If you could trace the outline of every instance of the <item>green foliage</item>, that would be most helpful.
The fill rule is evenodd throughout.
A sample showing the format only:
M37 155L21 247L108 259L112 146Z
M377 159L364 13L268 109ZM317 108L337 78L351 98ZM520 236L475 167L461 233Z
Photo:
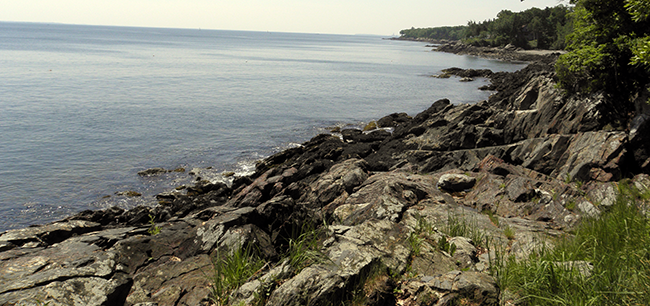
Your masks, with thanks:
M223 254L219 252L212 258L213 272L211 279L212 283L210 299L217 305L228 305L231 292L242 285L252 276L266 264L257 256L250 246L239 248L230 253Z
M513 240L515 237L514 229L513 229L508 225L506 225L504 229L504 234L508 240Z
M565 204L565 208L570 211L576 210L575 209L576 207L576 203L575 199L571 199Z
M506 10L501 11L495 19L488 20L481 22L469 21L466 26L423 28L413 28L400 31L401 37L412 38L460 40L467 44L483 47L496 47L510 44L527 49L532 47L543 49L564 49L566 36L572 30L572 20L570 16L571 8L561 5L554 7L547 7L546 9L532 8L522 12L513 12ZM534 41L534 46L530 44Z
M155 224L155 216L154 216L150 214L148 215L150 219L149 222L150 226L148 230L147 231L149 234L153 236L158 234L161 232L161 228Z
M498 267L498 278L501 288L518 294L527 305L650 305L650 219L637 209L639 201L645 201L649 191L641 192L624 180L619 185L619 194L613 207L599 218L585 219L577 229L574 237L565 237L559 240L553 249L544 249L534 252L527 260L517 261L513 258L506 259L504 264ZM587 263L593 264L591 271L582 267Z
M407 239L407 243L408 241L410 247L412 256L419 256L421 251L422 239L416 231L410 233L408 238Z
M546 49L563 49L565 46L565 38L572 28L572 20L570 16L571 8L563 5L559 5L555 7L547 7L546 9L532 8L522 12L512 12L508 10L503 10L498 14L496 19L488 20L479 23L472 21L468 22L468 28L463 42L477 46L487 46L496 47L511 44L515 46L527 49L533 48Z
M447 252L449 255L453 256L457 248L455 244L451 243L449 243L446 237L440 237L439 241L438 242L438 248L443 251Z
M35 299L35 304L38 306L46 306L50 305L50 302L45 302L38 299Z
M650 58L648 54L650 47L648 40L650 32L650 25L648 18L650 7L647 0L575 0L574 21L574 30L568 37L569 44L567 48L570 52L560 57L556 65L556 69L559 79L559 85L569 92L588 92L604 91L610 94L620 94L626 97L632 96L648 82L649 78Z
M485 212L490 220L495 226L499 227L499 221L498 216L494 214L491 210L490 210L485 211Z
M298 272L312 264L324 262L328 260L327 256L321 251L320 247L322 232L321 230L310 224L304 224L298 233L294 233L288 242L288 249L285 256L289 261L290 266L294 268L297 274Z
M466 26L447 26L445 27L423 28L414 28L402 30L401 29L400 33L402 37L411 38L416 38L442 40L461 40L465 35Z
M485 241L486 235L483 231L479 229L478 223L474 220L469 221L463 216L458 216L453 214L449 214L448 216L446 225L441 229L442 231L451 237L455 237L460 236L464 237L469 238L479 247Z

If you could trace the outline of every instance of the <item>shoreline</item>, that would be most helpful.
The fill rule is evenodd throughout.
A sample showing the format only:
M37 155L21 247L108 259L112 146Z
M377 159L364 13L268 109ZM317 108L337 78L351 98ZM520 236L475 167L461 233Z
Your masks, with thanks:
M505 299L490 271L490 246L482 243L484 236L516 258L525 258L533 248L543 246L545 240L568 233L582 218L597 216L616 200L617 180L627 177L640 186L650 186L650 178L642 161L649 155L644 146L650 139L650 123L639 124L632 135L626 128L631 119L614 111L617 104L601 96L563 98L554 86L554 67L548 60L532 63L520 71L491 73L490 77L495 94L487 100L473 104L455 105L443 98L413 117L399 112L375 120L378 128L365 132L359 129L343 129L340 137L323 133L295 148L287 149L257 162L254 174L234 178L231 186L200 180L183 194L159 193L157 207L138 206L130 210L113 208L97 211L88 210L54 223L5 232L0 235L0 285L0 304L41 301L57 305L210 305L212 280L204 275L214 270L214 257L247 246L255 246L266 265L221 297L246 304L260 301L267 305L300 305L353 300L357 284L368 281L368 271L377 271L378 281L368 295L377 300L408 304L436 296L440 301L462 299L477 304L496 305ZM327 259L298 266L284 261L296 230L303 230L310 225L325 224L318 233L317 250ZM452 234L443 230L453 217L475 222L476 233ZM454 251L441 245L440 240L454 245ZM515 229L513 234L505 234L504 227Z
M397 37L389 38L389 40L395 40L421 42L426 42L439 45L435 46L427 45L427 47L433 47L432 51L450 53L460 55L469 55L489 59L495 59L504 61L519 62L528 62L556 60L562 54L567 52L563 50L546 50L538 49L526 50L506 47L502 48L492 47L476 47L464 44L458 41L426 39L417 39Z

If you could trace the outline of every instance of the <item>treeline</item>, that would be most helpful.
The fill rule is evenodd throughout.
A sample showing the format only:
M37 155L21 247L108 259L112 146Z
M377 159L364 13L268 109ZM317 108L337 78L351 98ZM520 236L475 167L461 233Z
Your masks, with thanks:
M405 30L400 31L401 37L410 38L415 38L413 39L421 38L437 40L462 40L465 36L467 26L444 26L446 27L424 28L413 28Z
M571 14L573 8L563 5L559 5L555 7L547 7L546 9L532 8L522 12L512 12L508 10L501 11L496 18L480 22L470 21L466 26L423 28L413 28L400 31L401 37L412 38L461 40L465 43L477 46L499 47L509 44L526 49L536 48L543 49L564 49L566 37L572 31L573 25Z

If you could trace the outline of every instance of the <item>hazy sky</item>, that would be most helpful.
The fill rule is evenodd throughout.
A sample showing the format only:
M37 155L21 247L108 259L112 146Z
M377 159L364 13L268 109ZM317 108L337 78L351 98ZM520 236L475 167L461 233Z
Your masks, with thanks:
M466 24L468 20L480 21L495 17L500 10L520 11L533 7L543 8L560 4L559 0L455 0L279 0L272 1L254 0L42 0L0 0L0 21L49 22L79 24L212 29L347 34L374 34L387 35L398 34L401 29L413 27L424 27Z

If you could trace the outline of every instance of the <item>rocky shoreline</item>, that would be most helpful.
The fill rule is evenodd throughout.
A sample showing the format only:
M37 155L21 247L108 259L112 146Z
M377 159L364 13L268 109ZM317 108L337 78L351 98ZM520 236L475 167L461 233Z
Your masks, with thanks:
M127 211L117 208L95 211L84 211L59 222L4 232L0 236L0 305L216 305L217 299L213 275L223 256L251 245L264 264L234 289L224 294L231 305L340 305L344 303L366 305L451 305L459 301L468 305L499 305L517 299L500 290L491 270L498 251L521 259L552 237L564 235L586 216L597 216L615 201L618 179L629 178L640 189L650 188L650 116L633 109L623 109L618 102L603 96L563 97L554 85L553 58L546 58L514 73L490 73L491 89L498 91L487 100L471 105L455 105L443 98L412 118L405 114L393 114L376 121L377 128L365 131L351 129L315 137L299 147L287 150L260 161L253 176L235 178L232 185L202 181L182 191L158 194L158 207L141 206ZM290 252L306 233L313 233L312 258L296 264ZM465 231L451 230L463 226ZM460 76L465 70L454 70Z
M459 41L416 38L397 37L390 40L397 40L421 42L427 42L433 44L426 47L431 47L433 51L449 53L460 55L467 55L490 59L518 62L530 62L554 60L567 51L559 50L526 50L509 45L502 47L477 47L465 44Z

